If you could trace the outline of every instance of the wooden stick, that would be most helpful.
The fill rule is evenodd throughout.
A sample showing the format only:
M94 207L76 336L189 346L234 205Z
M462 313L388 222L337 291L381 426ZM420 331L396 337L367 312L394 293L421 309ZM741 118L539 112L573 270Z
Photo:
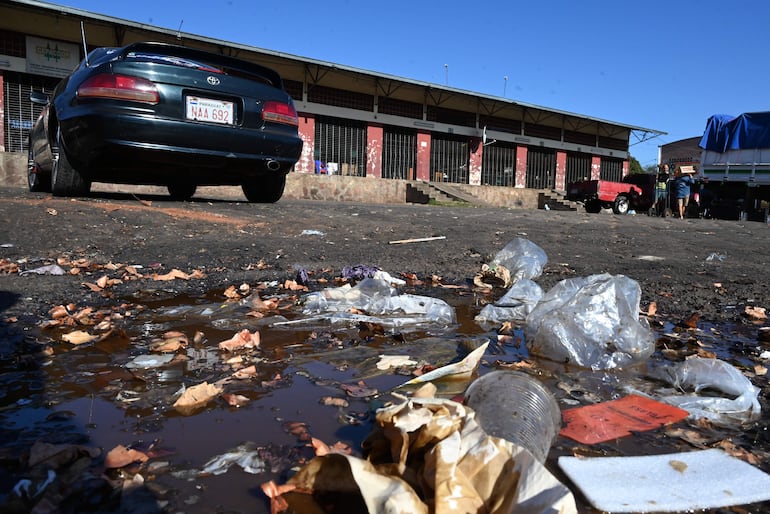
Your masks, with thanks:
M433 237L417 238L400 240L390 241L389 244L398 244L411 243L431 241L438 240L446 239L446 236L435 236Z

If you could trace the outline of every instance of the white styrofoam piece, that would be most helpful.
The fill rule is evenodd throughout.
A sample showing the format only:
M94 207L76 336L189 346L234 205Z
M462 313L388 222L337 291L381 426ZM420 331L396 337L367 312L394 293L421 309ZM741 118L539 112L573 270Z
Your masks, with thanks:
M718 449L639 457L608 457L586 458L561 456L558 461L559 466L596 509L612 513L676 512L747 504L770 500L770 475Z

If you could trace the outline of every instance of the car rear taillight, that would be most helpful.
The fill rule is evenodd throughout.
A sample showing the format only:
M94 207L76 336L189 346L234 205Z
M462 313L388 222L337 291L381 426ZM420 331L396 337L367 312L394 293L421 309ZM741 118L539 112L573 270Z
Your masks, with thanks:
M154 104L159 103L159 94L157 88L153 82L142 78L122 75L108 74L101 74L89 78L81 84L77 90L78 98L103 98L125 100Z
M262 111L262 117L264 121L268 121L286 124L295 126L299 125L298 115L293 105L286 103L275 101L266 101Z

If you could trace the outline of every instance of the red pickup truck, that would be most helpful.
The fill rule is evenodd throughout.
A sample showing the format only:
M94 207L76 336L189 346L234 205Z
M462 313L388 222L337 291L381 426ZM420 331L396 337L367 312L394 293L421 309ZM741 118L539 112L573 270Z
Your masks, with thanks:
M642 212L647 212L653 205L655 198L655 186L656 174L639 173L626 175L621 182L602 180L582 180L568 184L566 198L571 201L583 203L587 213L597 213L603 208L611 208L615 214L625 214L631 209Z

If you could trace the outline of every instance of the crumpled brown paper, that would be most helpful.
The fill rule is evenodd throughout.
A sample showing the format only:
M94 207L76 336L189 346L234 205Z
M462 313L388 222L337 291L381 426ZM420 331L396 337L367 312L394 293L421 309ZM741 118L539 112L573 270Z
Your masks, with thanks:
M262 489L274 500L273 505L283 500L297 513L340 512L454 514L467 512L497 514L525 513L572 514L577 512L573 494L526 450L506 440L487 435L476 421L474 411L452 400L432 398L411 398L399 404L378 410L376 427L363 444L366 459L335 453L315 457L283 486L264 484ZM311 493L313 502L306 495L297 493Z

